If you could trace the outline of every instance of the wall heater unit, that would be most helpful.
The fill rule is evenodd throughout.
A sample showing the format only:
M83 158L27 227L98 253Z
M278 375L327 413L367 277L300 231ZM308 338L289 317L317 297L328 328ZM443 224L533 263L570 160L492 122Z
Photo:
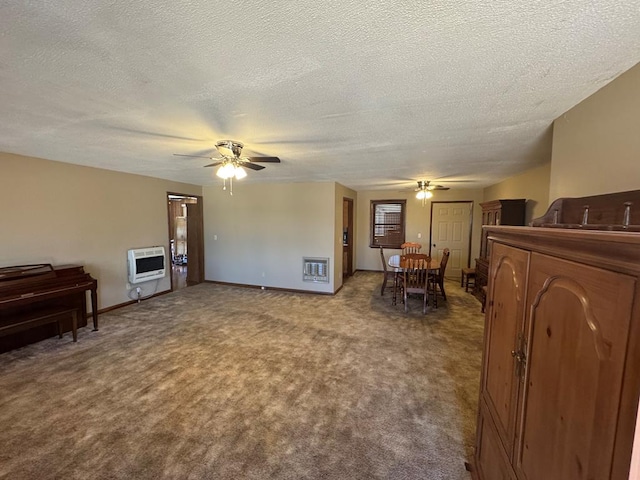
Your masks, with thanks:
M329 258L315 258L303 257L303 282L329 283Z
M146 248L132 249L128 250L128 258L127 256L129 282L133 284L161 278L165 277L165 250L163 246L155 246Z

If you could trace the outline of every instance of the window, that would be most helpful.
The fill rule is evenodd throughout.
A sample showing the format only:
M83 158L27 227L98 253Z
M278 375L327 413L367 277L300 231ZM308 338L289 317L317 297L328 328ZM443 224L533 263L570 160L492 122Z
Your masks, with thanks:
M405 242L405 212L406 200L373 200L371 203L371 218L370 247L399 248Z

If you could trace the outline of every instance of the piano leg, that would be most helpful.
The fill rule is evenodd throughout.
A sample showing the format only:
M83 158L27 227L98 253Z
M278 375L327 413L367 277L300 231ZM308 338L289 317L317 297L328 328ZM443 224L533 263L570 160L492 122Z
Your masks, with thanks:
M97 283L95 288L91 289L91 301L92 307L93 327L93 331L98 331L98 316L97 293Z
M78 315L78 311L73 309L72 314L72 331L73 341L77 343L77 333Z

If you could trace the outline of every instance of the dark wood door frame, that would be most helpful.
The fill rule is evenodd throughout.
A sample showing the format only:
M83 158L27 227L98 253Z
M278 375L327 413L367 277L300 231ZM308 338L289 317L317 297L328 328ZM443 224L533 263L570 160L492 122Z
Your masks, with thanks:
M188 286L195 285L204 281L204 263L203 246L204 242L203 227L202 201L196 201L196 203L187 204L187 248L188 256L186 281Z

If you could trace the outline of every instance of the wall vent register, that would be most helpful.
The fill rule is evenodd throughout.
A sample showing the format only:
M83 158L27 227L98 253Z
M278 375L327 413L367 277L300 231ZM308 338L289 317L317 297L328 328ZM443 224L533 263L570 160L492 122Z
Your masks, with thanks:
M329 258L309 258L305 257L303 260L303 282L329 283Z

